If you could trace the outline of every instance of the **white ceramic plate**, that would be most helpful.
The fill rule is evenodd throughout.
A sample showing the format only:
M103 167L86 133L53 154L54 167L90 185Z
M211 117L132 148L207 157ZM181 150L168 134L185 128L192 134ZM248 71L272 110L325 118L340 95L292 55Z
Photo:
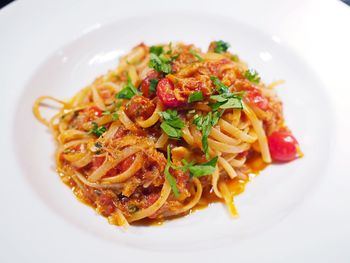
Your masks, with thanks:
M350 180L346 173L349 143L347 137L350 127L345 113L350 110L347 98L350 94L346 67L349 60L349 35L344 34L350 25L350 10L343 4L336 2L309 1L301 3L290 1L277 2L273 0L249 3L241 1L190 2L134 1L59 2L33 1L17 2L0 11L1 97L1 150L2 173L1 245L0 262L21 262L28 259L38 262L61 262L65 260L90 262L123 260L182 261L207 261L225 257L242 262L264 261L269 262L308 262L312 261L327 262L337 256L337 262L349 262L350 256L347 245L350 240L350 212L348 188ZM298 139L305 154L304 158L290 164L270 166L248 186L245 192L236 199L241 218L232 220L222 205L217 204L181 219L171 221L159 227L131 227L126 233L111 225L90 208L80 204L59 179L54 170L53 154L54 146L51 136L32 116L31 107L35 98L41 95L50 95L60 98L68 98L99 75L116 66L121 55L140 42L150 44L173 41L193 43L205 49L211 40L222 39L231 43L231 49L258 71L266 83L281 78L287 82L277 90L285 105L286 120Z

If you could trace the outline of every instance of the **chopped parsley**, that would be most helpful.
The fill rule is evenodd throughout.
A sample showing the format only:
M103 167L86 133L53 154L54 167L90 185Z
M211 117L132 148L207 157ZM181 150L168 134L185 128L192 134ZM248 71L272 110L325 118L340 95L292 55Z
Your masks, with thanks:
M216 111L214 112L209 112L206 116L202 115L195 115L193 120L193 124L195 124L198 130L202 131L202 144L203 150L207 159L209 158L209 154L208 137L212 127L214 127L218 122L222 114L222 112Z
M111 115L113 121L115 121L119 119L119 116L117 112L110 113L112 112L108 111L104 111L103 110L102 115L106 116L107 115Z
M165 133L170 137L174 139L178 139L182 137L182 133L181 129L185 127L185 123L183 122L179 116L177 111L168 109L168 110L159 113L163 120L162 124L160 126Z
M246 79L247 79L253 83L255 84L259 84L260 80L260 76L259 76L258 72L252 69L248 69L250 70L245 71L244 75Z
M161 46L151 46L150 49L150 53L154 54L158 56L162 54L163 52L163 47Z
M200 62L204 61L204 59L195 51L191 49L190 50L189 52Z
M184 166L175 168L176 169L178 169L182 171L187 171L187 169L190 173L190 177L199 177L213 174L215 170L216 165L218 158L218 156L217 156L205 163L197 164L192 163L194 162L189 163L185 160L182 161L182 162Z
M243 108L242 99L241 93L225 93L223 94L210 96L211 99L217 101L217 102L208 105L215 111L219 109L228 109L232 108L237 109L241 109Z
M151 94L154 93L156 93L156 86L157 88L158 80L156 79L150 79L150 81L149 90Z
M104 126L98 127L98 124L96 122L92 122L92 127L90 131L89 130L89 134L93 134L99 137L105 132L106 132L107 128Z
M217 53L222 54L220 53L225 53L228 49L230 47L229 43L225 42L221 40L217 41L215 41L215 45L214 52Z
M116 98L121 99L128 99L130 100L133 96L137 95L141 95L142 94L141 92L137 90L137 88L133 85L131 80L129 76L128 78L127 85L124 87L123 88L120 92L116 94Z
M112 120L115 121L119 119L119 116L117 112L114 112L110 115L112 116Z
M215 86L216 87L216 91L221 94L223 93L227 93L229 92L229 88L220 81L218 77L214 76L211 76L210 78Z
M203 94L202 91L196 91L189 95L188 100L189 103L198 101L202 101L204 97L203 98Z
M172 190L174 193L175 197L179 197L180 193L176 183L176 180L171 174L169 170L171 166L172 168L172 163L170 157L170 145L168 145L167 150L167 164L165 168L164 173L166 179L170 185Z
M217 102L208 105L215 111L219 109L226 109L233 108L242 109L243 107L242 102L242 98L241 93L232 93L230 92L228 87L221 82L217 77L211 75L211 79L216 88L216 91L220 94L218 95L212 95L209 97Z
M166 74L172 73L171 72L172 69L171 66L172 59L167 59L163 52L165 52L164 51L162 46L151 46L150 49L150 56L149 67L154 69L159 72Z
M182 134L182 133L181 129L175 128L170 125L166 122L162 122L160 126L165 133L170 137L174 139L178 139L181 138Z

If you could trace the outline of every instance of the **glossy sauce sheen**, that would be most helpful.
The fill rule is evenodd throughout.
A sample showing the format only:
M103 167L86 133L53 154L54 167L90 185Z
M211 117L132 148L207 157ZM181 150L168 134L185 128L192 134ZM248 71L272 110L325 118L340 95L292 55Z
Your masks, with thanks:
M213 203L224 203L224 200L217 197L213 191L203 193L201 198L197 205L193 208L189 210L189 212L184 215L188 215L197 211L209 207ZM237 178L229 180L227 184L229 189L232 194L232 205L234 202L234 197L244 192L247 184L250 180L249 178L245 180ZM253 175L256 176L264 169L269 165L262 160L261 155L256 155L247 160L247 165L251 170ZM165 221L172 220L179 218L181 218L184 214L170 218L164 219L158 219L160 218L154 219L146 218L132 223L132 225L139 226L158 226L162 225Z

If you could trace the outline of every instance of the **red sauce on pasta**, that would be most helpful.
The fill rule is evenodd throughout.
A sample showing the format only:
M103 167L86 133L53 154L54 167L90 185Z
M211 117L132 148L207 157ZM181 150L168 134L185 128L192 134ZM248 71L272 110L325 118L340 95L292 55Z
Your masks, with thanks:
M212 203L221 202L226 204L232 216L238 216L238 211L234 204L234 197L243 192L251 174L257 174L272 162L285 162L301 157L300 147L289 129L284 124L282 105L274 90L263 83L258 73L251 69L234 54L230 53L228 43L221 41L213 41L206 52L194 46L185 44L148 46L142 43L121 59L118 67L97 79L66 102L47 96L39 97L33 107L34 116L53 131L57 145L56 157L57 169L63 182L72 189L77 198L94 209L112 224L125 226L129 224L142 225L161 225L165 220L178 218L207 207ZM63 105L51 120L44 119L39 112L44 100L52 100Z

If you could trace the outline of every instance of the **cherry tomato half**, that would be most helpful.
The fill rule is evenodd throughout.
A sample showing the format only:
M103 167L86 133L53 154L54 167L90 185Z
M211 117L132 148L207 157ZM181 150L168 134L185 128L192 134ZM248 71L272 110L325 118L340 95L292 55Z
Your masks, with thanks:
M288 131L280 130L281 131L276 131L271 134L268 138L268 143L271 156L274 161L281 162L286 162L291 161L297 158L298 156L297 147L298 149L298 143L294 136Z
M141 89L143 96L149 98L153 98L155 95L155 93L152 93L150 90L150 85L151 79L154 79L159 80L160 77L158 72L151 70L152 71L148 72L147 76L142 80L141 85Z
M255 88L252 88L248 90L247 97L250 102L258 107L262 110L267 110L269 102L267 98L263 96L259 90Z
M183 103L176 98L174 90L174 85L169 79L165 78L163 78L158 82L157 89L157 95L162 102L166 107L171 107L169 108L177 107L183 104Z

